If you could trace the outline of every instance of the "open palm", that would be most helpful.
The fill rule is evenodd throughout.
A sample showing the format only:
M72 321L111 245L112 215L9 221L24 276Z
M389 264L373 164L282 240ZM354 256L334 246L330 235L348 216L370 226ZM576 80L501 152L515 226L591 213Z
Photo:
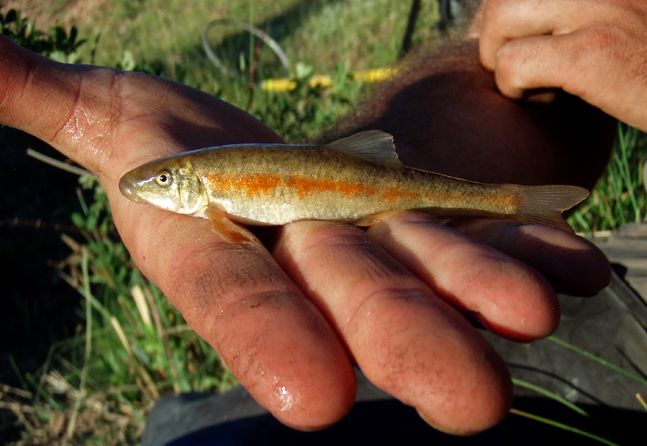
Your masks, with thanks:
M146 276L159 286L199 335L208 341L258 402L286 424L302 429L317 429L335 422L349 410L355 398L354 364L358 366L374 384L417 410L431 424L450 433L471 433L492 426L507 413L512 393L508 372L499 357L461 313L470 313L493 331L515 339L530 340L548 335L558 325L559 309L553 289L545 277L576 292L591 293L603 286L609 275L607 261L593 246L569 233L550 228L484 220L458 222L461 232L443 225L424 215L411 213L396 214L365 231L346 225L307 221L285 225L270 250L259 243L231 244L211 230L208 221L171 213L129 201L118 192L118 179L128 170L148 160L191 148L231 143L281 141L278 136L251 116L211 96L159 78L99 68L55 64L0 39L0 121L35 135L97 174L108 194L117 228L136 263ZM599 279L582 281L582 275Z

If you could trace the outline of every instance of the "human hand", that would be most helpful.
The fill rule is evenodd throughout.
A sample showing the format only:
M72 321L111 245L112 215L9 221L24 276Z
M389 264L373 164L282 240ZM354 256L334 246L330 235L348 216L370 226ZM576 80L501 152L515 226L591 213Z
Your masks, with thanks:
M305 221L286 225L269 251L259 243L230 244L211 230L208 221L170 213L129 201L118 192L119 176L146 161L190 148L229 143L279 141L279 137L250 116L214 98L191 89L153 77L99 68L64 65L47 61L0 38L0 121L34 134L95 173L107 191L118 230L138 267L159 286L199 335L208 341L258 402L286 424L301 429L317 429L335 422L349 410L356 390L352 365L357 364L371 381L405 403L415 407L428 422L442 430L466 435L490 427L508 412L512 384L500 358L459 311L471 313L498 334L527 341L548 335L557 325L559 313L556 297L546 277L577 293L589 294L604 286L610 272L602 253L572 234L551 228L481 220L455 222L466 236L421 214L403 213L384 220L365 232L347 225Z
M497 86L504 95L513 98L520 98L538 89L559 88L580 98L627 123L647 131L647 77L644 73L647 65L647 2L640 0L484 0L479 21L472 29L472 35L480 35L480 54L483 65L495 73Z

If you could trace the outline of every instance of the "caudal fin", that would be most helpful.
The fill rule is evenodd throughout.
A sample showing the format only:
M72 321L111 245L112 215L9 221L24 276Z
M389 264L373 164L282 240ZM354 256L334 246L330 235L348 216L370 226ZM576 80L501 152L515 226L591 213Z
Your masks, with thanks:
M565 229L571 229L562 216L562 212L572 208L586 199L590 193L583 187L564 185L547 185L545 186L525 186L520 189L520 202L518 212L516 218L519 222L529 224L540 224L558 227Z

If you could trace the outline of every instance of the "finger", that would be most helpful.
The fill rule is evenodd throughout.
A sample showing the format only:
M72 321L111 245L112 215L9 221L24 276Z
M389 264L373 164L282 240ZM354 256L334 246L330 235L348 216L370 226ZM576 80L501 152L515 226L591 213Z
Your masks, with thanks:
M570 88L572 78L577 72L580 80L587 75L585 69L590 70L594 68L591 63L595 55L589 60L587 54L591 55L592 47L584 54L585 48L580 43L581 33L559 36L539 36L509 42L499 49L496 58L495 77L498 88L505 95L512 98L521 98L525 91L545 87L552 87L561 88L580 97L585 93L576 87Z
M158 285L195 331L217 350L222 359L257 401L285 424L304 430L321 428L333 423L346 414L354 401L355 379L349 358L334 331L323 317L286 276L263 247L252 243L238 244L226 243L210 230L208 221L149 209L143 210L137 204L120 202L115 212L119 227L136 227L134 231L122 235L136 261L145 275Z
M464 318L443 302L423 283L390 257L364 232L350 226L316 222L299 222L287 226L274 251L276 259L332 322L345 341L361 369L373 383L407 404L414 406L429 423L442 430L455 433L472 433L490 427L506 414L510 401L510 384L508 374L500 359L482 337Z
M487 0L481 0L473 14L467 30L465 36L465 37L469 39L479 39L481 34L483 23L483 18L484 12L487 6Z
M621 5L616 5L612 2L608 2L573 0L490 0L484 8L479 45L481 61L486 68L494 70L496 63L496 54L501 47L509 41L532 36L567 34L604 20L608 23L623 21L626 14Z
M475 239L490 246L535 268L548 278L557 291L583 296L593 295L609 284L611 269L606 256L596 247L584 239L566 231L545 226L535 225L521 225L517 223L490 219L475 219L473 220L457 220L449 224L455 228Z
M486 326L499 334L518 340L532 340L546 336L556 329L559 319L559 306L554 292L545 280L533 269L491 248L473 241L423 214L413 213L402 213L386 219L370 228L369 233L385 247L387 251L425 281L442 297L456 307L475 314Z
M254 118L239 109L201 92L172 82L141 74L121 72L106 68L62 64L51 61L22 48L0 35L0 122L23 130L45 141L100 176L115 180L129 167L134 167L134 161L141 162L176 152L184 148L247 142L281 142L280 138ZM190 126L197 131L187 131Z
M205 226L206 222L170 214L130 203L119 194L116 184L119 175L136 164L182 148L191 137L186 137L188 124L200 128L198 140L209 139L216 144L229 137L236 142L246 141L256 121L234 108L193 90L143 75L125 74L105 69L72 67L47 61L2 39L0 45L3 61L0 67L0 120L27 131L52 144L99 174L110 198L115 220L131 253L146 275L159 285L199 334L220 351L224 360L258 400L284 422L303 429L318 428L334 422L349 409L354 393L354 375L345 351L324 319L307 301L260 246L237 249L223 242ZM270 141L277 136L262 126L260 134Z
M647 85L643 78L632 74L639 72L647 57L647 53L640 48L630 53L624 42L631 38L621 28L613 26L591 27L570 34L558 36L541 36L511 41L502 46L497 53L495 73L496 83L500 91L505 95L512 98L521 98L525 91L542 87L556 87L576 96L623 121L641 128L645 126L645 120L642 115L643 105L647 97L644 92ZM625 99L618 102L618 96Z
M500 47L511 39L536 35L551 34L556 26L555 19L561 8L540 8L540 2L532 2L524 0L515 1L499 0L489 0L487 4L483 9L479 42L479 51L482 64L490 70L494 70L496 62L496 54Z
M46 141L50 141L63 126L65 119L72 107L79 88L80 76L79 72L71 72L63 76L60 69L61 65L22 48L12 42L4 36L0 36L0 101L0 118L3 123L26 131Z

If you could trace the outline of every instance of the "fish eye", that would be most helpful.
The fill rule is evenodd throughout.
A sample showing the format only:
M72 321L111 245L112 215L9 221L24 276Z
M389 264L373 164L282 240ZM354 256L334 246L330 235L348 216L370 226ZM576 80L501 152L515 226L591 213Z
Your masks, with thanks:
M156 183L160 186L161 186L165 187L170 185L172 179L171 174L167 171L160 171L162 172L158 173L155 179Z

